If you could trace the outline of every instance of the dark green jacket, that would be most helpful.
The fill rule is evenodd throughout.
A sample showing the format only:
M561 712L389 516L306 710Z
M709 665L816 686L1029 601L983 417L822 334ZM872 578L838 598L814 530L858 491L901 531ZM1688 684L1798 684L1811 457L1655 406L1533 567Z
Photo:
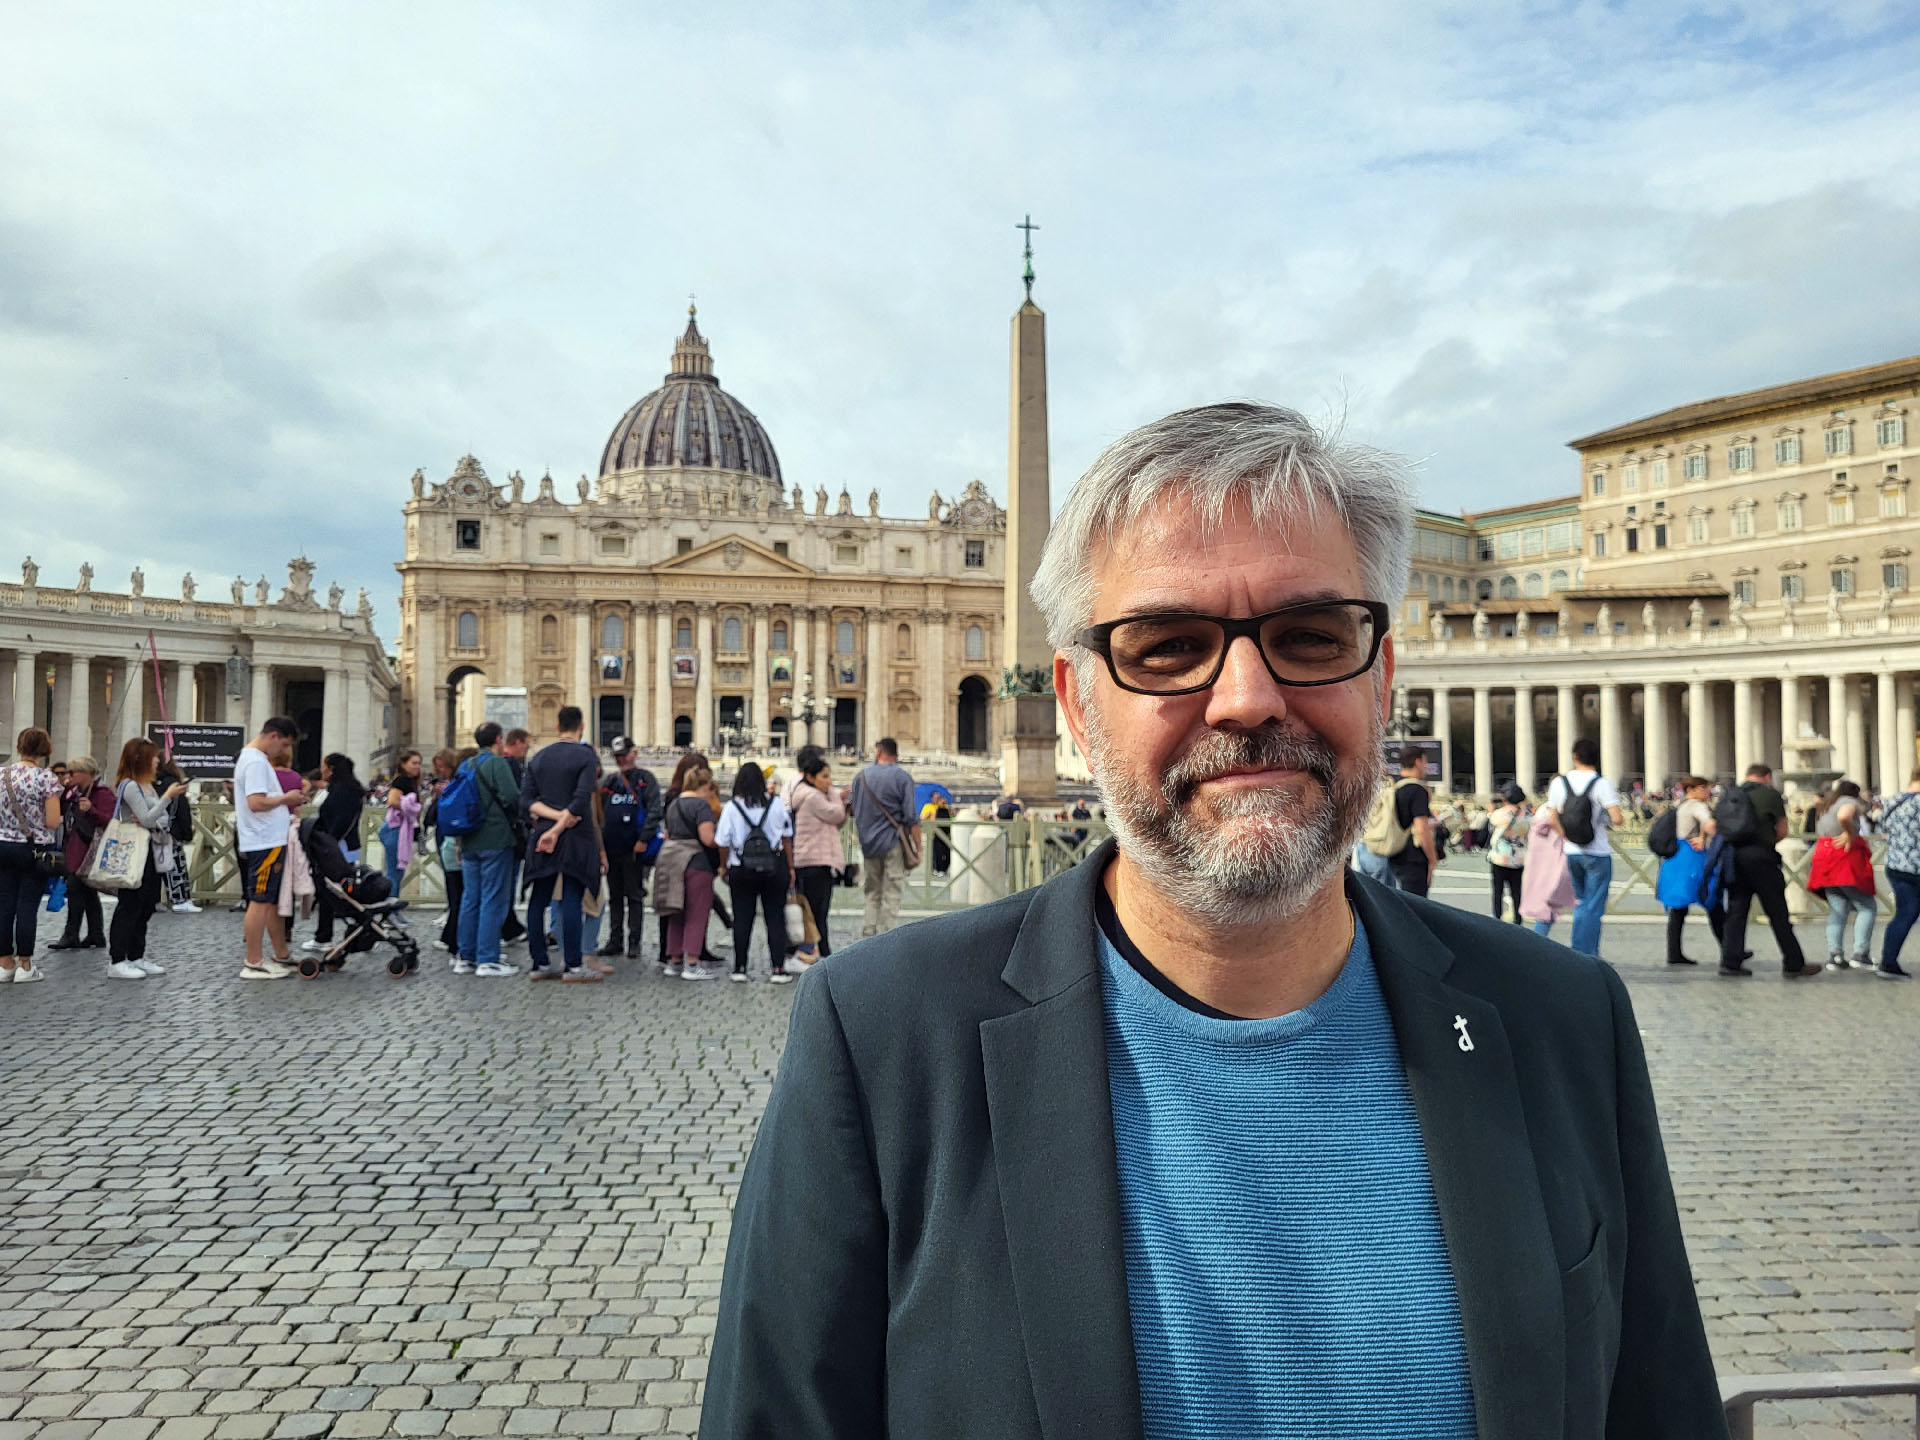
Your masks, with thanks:
M1130 1325L1092 899L1111 844L1039 890L864 941L813 968L797 989L785 1055L737 1199L705 1397L702 1440L1003 1439L1142 1440L1142 1418ZM1715 1440L1726 1433L1664 1156L1638 1030L1624 986L1612 969L1522 930L1349 878L1349 896L1365 926L1418 1116L1456 1283L1481 1440ZM1466 1018L1475 1049L1460 1050L1457 1017Z
M477 831L461 839L463 853L511 849L515 843L513 822L519 811L519 790L511 767L505 758L491 752L484 752L475 758L476 776L483 804L483 817Z

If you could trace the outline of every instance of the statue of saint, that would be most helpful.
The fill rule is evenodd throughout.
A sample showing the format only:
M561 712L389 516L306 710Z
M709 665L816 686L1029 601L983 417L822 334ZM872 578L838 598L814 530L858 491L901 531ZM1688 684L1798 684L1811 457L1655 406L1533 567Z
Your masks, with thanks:
M358 591L356 614L365 619L370 619L373 614L373 608L367 590L362 586Z
M815 496L815 515L822 516L827 515L828 499L828 493L823 486L817 486Z
M1891 587L1882 585L1877 606L1877 614L1882 617L1890 616L1894 600L1894 592Z
M937 522L940 518L943 501L937 489L931 493L929 505L929 520Z
M341 609L344 593L343 588L338 582L330 584L328 595L328 609L337 613Z
M411 478L411 485L413 497L419 499L424 497L426 482L423 469L417 468Z
M836 514L840 516L852 516L853 512L851 496L847 489L843 486L838 498Z
M1826 608L1828 617L1834 619L1840 618L1842 606L1841 592L1836 588L1830 588L1827 597Z
M191 572L186 572L183 576L181 584L181 597L184 602L194 602L196 591L196 586Z
M23 586L27 588L32 588L36 586L40 567L35 563L29 554L24 561L22 568Z
M1643 630L1651 634L1658 630L1658 621L1656 608L1653 601L1649 600L1643 605L1641 616Z
M236 575L231 585L232 603L237 606L245 604L244 591L244 579Z
M1483 640L1489 637L1491 628L1490 620L1484 608L1476 607L1472 620L1472 631L1474 638Z
M270 591L270 586L265 576L261 575L258 579L255 588L255 604L264 605L268 603Z
M805 497L802 487L796 484L792 493L792 508L796 514L803 514L805 509Z
M512 503L519 504L523 502L524 494L524 481L521 473L516 470L510 477L511 499Z
M1564 636L1572 636L1573 618L1570 608L1563 603L1557 613L1557 634Z
M589 503L589 482L583 474L578 480L578 491L579 503L584 504Z
M880 518L880 503L877 488L870 490L868 514L871 518Z
M1515 615L1515 634L1520 637L1525 637L1530 633L1531 623L1531 617L1529 612L1523 609Z
M130 594L137 599L144 596L144 573L142 567L136 566L132 571L130 577Z
M1596 634L1607 635L1612 633L1612 627L1611 608L1609 603L1603 601L1597 612L1596 619Z
M1429 622L1429 629L1432 639L1437 642L1442 641L1446 638L1447 628L1445 620L1441 612L1437 609L1432 612Z
M76 589L82 593L91 592L94 572L90 562L82 562L79 571L79 577Z
M1696 596L1689 604L1689 627L1697 632L1705 628L1705 608L1701 599Z

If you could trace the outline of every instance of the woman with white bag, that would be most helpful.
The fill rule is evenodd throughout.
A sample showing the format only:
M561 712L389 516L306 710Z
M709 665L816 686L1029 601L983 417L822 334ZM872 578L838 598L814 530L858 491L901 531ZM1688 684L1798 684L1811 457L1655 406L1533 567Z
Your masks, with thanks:
M157 905L165 875L170 874L178 858L171 832L170 803L187 790L185 782L177 782L158 792L154 784L160 758L160 748L142 737L128 740L118 762L116 820L112 829L128 823L147 831L149 850L138 886L121 890L109 928L109 977L134 981L164 974L164 968L145 958L148 923Z

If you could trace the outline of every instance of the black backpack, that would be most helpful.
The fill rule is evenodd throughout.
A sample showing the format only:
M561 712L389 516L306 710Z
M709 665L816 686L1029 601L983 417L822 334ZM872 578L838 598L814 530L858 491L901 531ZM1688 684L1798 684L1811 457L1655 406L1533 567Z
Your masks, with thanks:
M1751 798L1744 786L1732 786L1726 790L1713 811L1719 835L1731 846L1754 845L1762 841L1760 820Z
M1575 792L1567 776L1563 774L1559 778L1567 797L1560 811L1561 828L1567 841L1580 845L1592 844L1596 834L1592 793L1598 782L1597 773L1584 792Z
M1677 833L1677 808L1669 808L1654 819L1647 835L1646 842L1648 850L1655 856L1662 859L1671 858L1678 853L1679 845Z
M740 801L736 800L732 802L749 826L749 833L740 846L736 863L751 875L769 875L775 873L777 867L774 849L763 830L749 819ZM763 812L762 823L768 817Z

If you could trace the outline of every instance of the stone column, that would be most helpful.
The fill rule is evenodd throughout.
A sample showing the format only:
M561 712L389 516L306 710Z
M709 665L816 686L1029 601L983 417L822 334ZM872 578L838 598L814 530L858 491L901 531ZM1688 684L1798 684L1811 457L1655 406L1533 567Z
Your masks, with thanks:
M1474 714L1473 723L1475 752L1474 759L1474 789L1477 796L1483 798L1490 796L1493 788L1493 760L1491 698L1490 686L1480 685L1473 689Z
M809 667L809 630L806 607L796 604L791 610L789 642L792 665L792 680L789 695L796 698L800 695ZM790 744L796 751L801 745L813 743L812 728L797 715L790 712L789 728Z
M33 651L22 650L15 653L15 665L12 716L9 733L6 738L10 739L23 729L40 725L42 720L42 690L44 674L39 654Z
M814 650L813 674L815 678L815 692L825 707L817 742L830 749L833 739L833 705L832 692L833 682L831 645L834 626L830 609L816 608L812 613L812 635Z
M628 734L635 744L643 746L655 743L651 738L652 729L649 705L649 689L650 669L649 658L651 606L642 601L633 607L630 622L632 639L630 712L628 718Z
M273 666L256 655L252 664L249 738L260 733L267 719L273 715L274 693ZM445 742L445 715L441 687L435 686L435 706L432 712L436 748Z
M63 759L74 753L92 753L93 743L90 719L92 679L90 657L76 654L72 657L68 693L69 710L66 729L67 749L57 757Z
M1624 731L1621 712L1619 683L1612 681L1604 681L1599 684L1601 769L1603 773L1618 785L1624 766Z
M1791 747L1800 739L1803 713L1801 681L1797 677L1783 676L1780 681L1780 720L1782 743L1782 771L1795 768L1800 758Z
M1643 748L1645 760L1645 780L1650 793L1659 793L1660 789L1668 785L1673 777L1668 747L1668 717L1666 707L1666 686L1660 682L1648 682L1643 687Z
M693 737L695 746L703 752L710 751L714 743L713 665L714 661L713 604L707 600L697 604L696 636L696 663L697 669L695 711L693 717Z
M920 613L922 670L921 697L921 742L924 750L940 752L947 750L946 725L947 714L945 644L946 617L943 612L928 610Z
M1515 691L1515 782L1529 795L1535 793L1538 771L1538 763L1533 691L1530 685L1516 685Z
M662 746L673 745L672 650L673 609L670 603L660 600L654 608L655 665L654 721L655 743Z
M527 687L525 659L526 626L530 605L524 598L510 597L498 602L497 608L500 615L504 638L504 673L498 683L510 687Z
M183 667L183 682L180 699L185 723L200 723L200 675L198 663L188 662Z
M1896 788L1904 789L1905 778L1916 766L1915 675L1901 674L1896 677L1895 737L1892 748L1897 762L1891 776Z
M1870 753L1868 748L1864 697L1859 677L1847 676L1845 683L1845 723L1848 763L1847 774L1864 788L1870 787Z
M1846 778L1859 779L1855 757L1848 748L1848 701L1849 677L1842 673L1833 673L1828 676L1828 739L1832 745L1830 765Z
M395 737L396 749L410 745L429 755L448 744L448 735L442 683L439 637L441 602L436 596L416 596L413 601L414 625L413 724L410 734L403 727Z
M869 750L876 741L888 734L889 719L887 711L887 655L884 630L885 614L877 609L868 609L865 614L866 647L864 660L865 690L865 733L861 743Z
M128 740L144 736L145 731L143 670L142 661L137 657L116 660L111 673L116 714L110 725L112 732L106 737L106 748L109 753L96 756L103 765L117 765L118 756Z
M1909 767L1901 764L1897 726L1897 683L1895 673L1885 669L1876 675L1876 735L1878 760L1875 788L1883 795L1894 795L1904 788Z
M348 750L348 738L346 733L347 685L348 676L336 661L327 664L323 672L323 693L321 747L323 753Z
M593 694L594 668L592 650L593 635L592 631L593 619L591 601L575 600L568 605L572 613L572 650L571 679L566 700L581 709L585 718L585 734L591 740L597 739L597 716L594 712Z
M1436 789L1451 793L1453 766L1450 706L1450 692L1443 687L1433 690L1432 707L1432 735L1439 743L1440 755Z
M1577 691L1573 685L1561 684L1556 687L1556 752L1548 768L1556 774L1563 772L1570 763L1570 746L1579 733L1579 709Z
M770 696L770 607L764 604L751 606L751 621L753 632L750 644L753 666L751 727L759 744L763 746L770 742L771 731Z
M1754 680L1742 676L1734 681L1734 752L1731 762L1732 775L1736 782L1744 775L1745 767L1761 758L1762 743L1757 739L1757 712L1755 704Z
M1698 678L1688 681L1688 767L1690 772L1711 779L1713 775L1712 736L1712 709L1707 682Z

